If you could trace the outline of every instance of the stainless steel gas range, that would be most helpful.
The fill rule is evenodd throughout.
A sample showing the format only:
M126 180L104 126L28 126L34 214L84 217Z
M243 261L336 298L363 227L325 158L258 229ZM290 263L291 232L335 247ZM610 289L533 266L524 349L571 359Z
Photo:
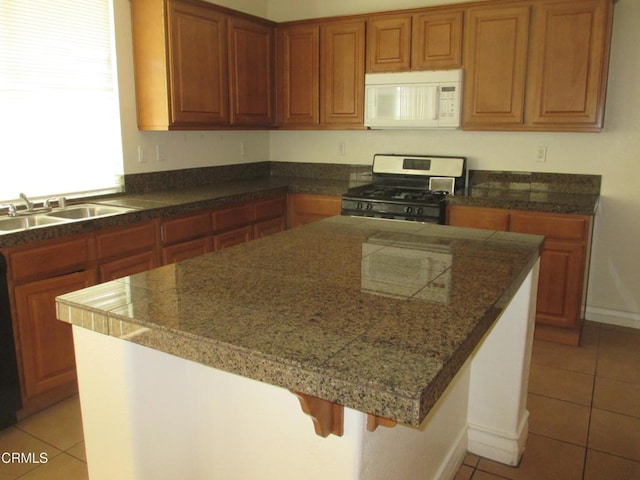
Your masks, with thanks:
M375 154L373 161L373 183L349 189L342 197L342 215L363 216L381 218L409 220L445 224L445 201L446 197L463 191L467 186L468 179L465 157L455 157L389 154Z

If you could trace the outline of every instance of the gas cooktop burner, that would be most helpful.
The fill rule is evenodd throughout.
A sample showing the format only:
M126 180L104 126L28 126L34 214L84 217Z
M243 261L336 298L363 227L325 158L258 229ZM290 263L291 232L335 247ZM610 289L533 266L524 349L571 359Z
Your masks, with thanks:
M433 201L446 194L446 192L438 191L407 189L397 187L383 186L377 186L372 184L350 190L349 194L355 194L359 195L363 198L385 200L399 200L422 201Z

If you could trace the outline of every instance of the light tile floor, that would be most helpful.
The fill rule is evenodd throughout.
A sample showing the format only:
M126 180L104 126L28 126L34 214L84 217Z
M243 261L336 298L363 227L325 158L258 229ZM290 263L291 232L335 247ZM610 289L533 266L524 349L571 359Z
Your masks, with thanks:
M529 388L530 433L525 453L518 468L509 467L469 454L454 480L640 480L640 330L587 323L584 330L583 343L579 348L535 341ZM0 480L83 480L88 478L81 423L79 400L75 396L0 432L0 452L47 453L48 463L0 464Z
M528 408L530 414L529 437L523 458L517 468L509 467L469 454L454 480L640 480L640 330L617 327L588 322L585 326L582 345L576 348L535 340L530 374Z
M23 420L16 425L0 431L0 450L3 456L0 462L0 480L84 480L88 478L79 401L77 395ZM5 462L9 458L5 452L14 453L22 453L38 460L38 462Z

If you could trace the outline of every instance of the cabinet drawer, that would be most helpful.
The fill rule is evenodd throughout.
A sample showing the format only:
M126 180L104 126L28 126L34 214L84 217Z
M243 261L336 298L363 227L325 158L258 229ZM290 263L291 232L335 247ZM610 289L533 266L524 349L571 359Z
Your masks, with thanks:
M97 235L97 247L98 257L102 259L119 256L123 256L131 253L143 251L156 248L156 241L157 237L156 230L156 224L152 222L125 227Z
M100 281L104 282L127 276L132 275L150 270L158 266L155 253L150 250L130 256L110 261L99 266L100 276Z
M57 275L85 269L92 258L92 240L86 237L75 240L69 240L59 243L24 250L10 254L10 262L13 280L17 283L30 278L45 278L51 275Z
M588 228L588 218L574 215L568 216L534 213L517 212L511 214L510 225L510 231L521 233L544 235L549 238L564 240L582 241L586 239Z
M253 221L253 209L251 204L245 204L241 205L219 210L213 212L213 227L215 231L231 229L251 224Z
M211 250L210 244L211 240L210 237L200 238L162 248L162 260L164 265L170 264L205 254Z
M448 219L447 224L454 226L468 227L501 231L507 231L509 226L509 212L504 210L478 207L456 206L451 206L448 210Z
M254 238L259 238L281 232L286 229L286 222L284 218L277 218L269 220L254 224Z
M253 227L250 225L238 229L225 232L214 236L213 238L214 250L218 250L231 247L248 241L253 239Z
M168 220L163 223L161 230L162 240L163 244L172 244L205 236L211 233L212 229L212 219L209 212L201 212L203 213Z
M258 222L259 221L284 216L286 209L286 197L282 196L280 197L272 198L255 202L254 205L254 221Z

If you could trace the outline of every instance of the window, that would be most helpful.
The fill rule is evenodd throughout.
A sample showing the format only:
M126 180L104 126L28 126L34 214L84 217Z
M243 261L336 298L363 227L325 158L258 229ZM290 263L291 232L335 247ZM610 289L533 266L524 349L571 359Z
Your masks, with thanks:
M0 202L16 199L21 191L31 198L86 192L119 190L123 171L122 148L116 85L111 4L110 0L0 0L0 139Z

